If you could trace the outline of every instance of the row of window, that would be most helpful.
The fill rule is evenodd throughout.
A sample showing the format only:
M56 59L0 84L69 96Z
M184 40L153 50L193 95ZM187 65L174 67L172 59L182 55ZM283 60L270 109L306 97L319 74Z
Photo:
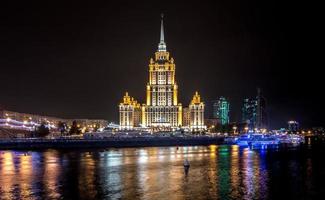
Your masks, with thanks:
M161 71L163 72L157 71L159 72L152 72L151 77L152 84L158 84L156 83L161 84L172 84L172 72Z
M160 105L167 105L171 106L172 104L172 92L153 92L152 95L152 104L153 106ZM167 99L166 97L167 95Z
M176 125L177 123L177 113L170 113L168 114L164 113L160 113L154 112L152 113L148 113L147 118L147 124L156 123L163 123L167 122L173 125Z

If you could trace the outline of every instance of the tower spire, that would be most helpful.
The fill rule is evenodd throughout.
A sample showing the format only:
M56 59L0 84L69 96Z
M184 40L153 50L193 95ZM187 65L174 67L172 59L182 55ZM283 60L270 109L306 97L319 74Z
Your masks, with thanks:
M160 42L164 42L164 34L163 21L163 14L161 14L161 27L160 38Z
M162 12L161 17L161 23L160 38L160 42L158 46L158 51L166 51L166 44L164 40L164 31L163 22L163 18L164 16Z

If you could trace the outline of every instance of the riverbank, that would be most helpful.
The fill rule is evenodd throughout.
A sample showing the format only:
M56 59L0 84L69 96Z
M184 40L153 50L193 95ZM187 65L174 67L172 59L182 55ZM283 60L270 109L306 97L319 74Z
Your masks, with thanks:
M12 149L16 150L35 149L46 149L50 148L55 149L65 149L88 148L115 148L134 147L175 146L210 145L215 144L215 145L224 143L224 137L154 137L146 138L148 137L122 138L111 138L99 139L22 139L0 140L0 150Z

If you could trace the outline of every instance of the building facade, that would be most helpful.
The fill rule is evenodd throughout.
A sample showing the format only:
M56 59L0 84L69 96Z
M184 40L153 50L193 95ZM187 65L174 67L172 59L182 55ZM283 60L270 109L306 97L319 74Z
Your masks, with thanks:
M124 97L123 96L123 100L120 104L119 107L120 117L119 122L120 120L120 129L125 130L129 130L136 126L139 126L141 118L141 107L139 103L132 97L129 96L127 91Z
M256 128L261 129L266 129L268 126L268 117L266 108L267 106L266 100L262 95L261 91L258 87L258 93L256 99L257 104L256 115Z
M167 128L174 128L178 127L182 125L182 105L178 101L178 86L175 79L175 70L176 66L173 59L170 54L166 49L166 44L164 40L164 36L163 21L161 21L161 25L160 42L158 45L158 49L155 53L155 57L150 59L149 68L149 81L146 87L146 103L142 107L142 124L147 127Z
M188 107L184 107L186 108L183 108L183 121L182 119L183 125L182 123L183 127L185 127L189 128L191 119L190 112Z
M58 132L58 123L65 123L69 128L75 120L79 128L83 130L87 130L91 131L95 128L103 128L108 125L108 121L100 119L68 119L49 116L33 114L17 112L8 110L0 109L0 138L1 134L5 134L10 137L16 137L20 134L23 133L24 136L27 136L39 126L44 123L52 132Z
M168 52L164 37L164 30L163 19L161 19L160 40L157 51L155 53L154 58L150 58L148 69L149 74L148 78L148 82L146 86L146 103L141 105L141 123L139 124L131 122L134 110L132 106L124 106L123 102L119 105L120 113L120 123L121 129L132 129L140 125L144 128L150 128L154 130L173 130L183 126L183 119L186 120L185 124L191 121L188 114L184 119L182 104L178 100L178 85L175 77L176 71L176 65L174 60ZM128 113L126 118L124 113Z
M191 131L195 132L202 131L206 129L206 127L204 124L204 108L205 106L201 99L200 95L196 92L190 104L188 109L190 114L190 122L189 127Z
M257 98L248 98L244 99L243 103L242 112L242 122L247 124L248 128L251 129L256 129L254 128L261 129L266 129L268 125L267 115L266 106L266 100L261 94L260 88L259 90L258 88L258 93L256 97Z
M297 121L291 120L292 121L288 121L288 131L291 132L298 132L299 130L299 123Z
M230 105L228 101L223 97L220 97L217 101L213 102L213 118L218 120L221 125L224 125L229 124L229 113Z
M242 115L242 122L247 124L247 127L252 130L253 129L255 128L256 124L256 115L257 115L256 111L257 107L257 103L256 99L252 98L247 98L243 100Z

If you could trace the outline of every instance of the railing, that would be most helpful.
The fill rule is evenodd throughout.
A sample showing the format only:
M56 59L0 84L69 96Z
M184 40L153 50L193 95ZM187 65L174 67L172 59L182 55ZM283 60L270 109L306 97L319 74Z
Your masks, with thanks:
M14 136L15 134L10 132L10 131L7 130L0 127L0 131L6 133L6 135L10 138L14 138Z

